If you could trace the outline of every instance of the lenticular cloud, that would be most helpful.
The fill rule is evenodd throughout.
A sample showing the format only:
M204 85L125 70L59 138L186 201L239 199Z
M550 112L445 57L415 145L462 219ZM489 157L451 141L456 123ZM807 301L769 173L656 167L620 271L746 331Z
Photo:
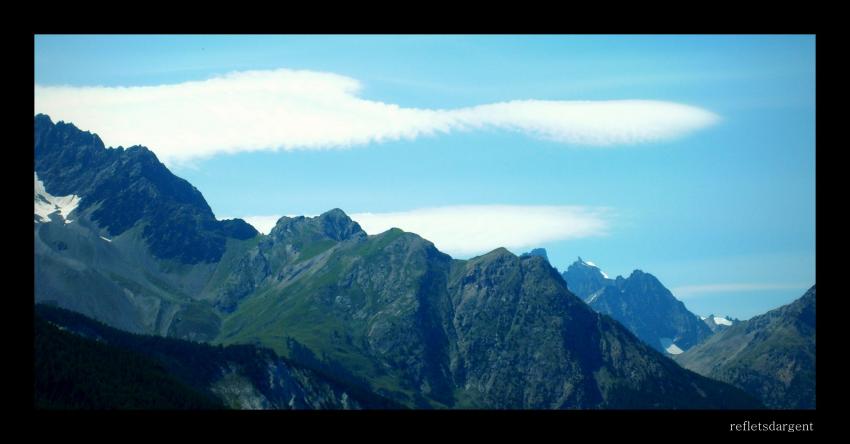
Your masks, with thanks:
M709 126L719 119L715 114L697 107L670 102L644 100L570 101L517 100L457 109L431 109L409 108L358 97L361 86L358 80L331 73L281 69L277 70L238 72L206 80L167 85L134 87L84 87L35 85L35 112L49 114L55 120L65 120L98 133L107 144L112 146L142 144L153 150L166 162L176 162L226 153L260 150L333 149L461 131L508 130L567 144L594 146L607 146L669 140Z

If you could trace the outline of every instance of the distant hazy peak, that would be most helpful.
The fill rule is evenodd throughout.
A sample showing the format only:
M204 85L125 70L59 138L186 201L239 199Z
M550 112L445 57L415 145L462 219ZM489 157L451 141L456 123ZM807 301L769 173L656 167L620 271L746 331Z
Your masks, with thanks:
M548 263L549 259L545 248L536 248L528 252L522 254L521 257L525 257L532 256L541 257L545 259Z

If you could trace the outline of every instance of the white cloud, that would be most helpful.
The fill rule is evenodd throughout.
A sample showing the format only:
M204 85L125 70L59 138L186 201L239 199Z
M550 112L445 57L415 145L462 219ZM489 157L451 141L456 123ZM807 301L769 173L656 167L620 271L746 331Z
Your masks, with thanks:
M712 124L718 119L716 115L696 107L669 102L639 100L583 101L555 101L521 100L472 107L451 112L458 121L470 127L492 127L510 129L548 140L572 144L598 146L641 143L675 138Z
M370 235L378 234L394 227L415 233L434 243L438 249L456 257L469 257L503 247L519 252L531 247L539 247L551 242L606 234L609 226L607 218L611 211L607 209L570 206L471 205L415 209L408 211L380 213L354 213L350 215ZM264 234L269 232L279 216L250 216L243 218Z
M35 111L97 133L110 146L143 144L168 163L239 151L343 148L377 142L404 139L462 130L503 129L518 131L532 136L570 144L601 146L668 140L711 125L718 120L718 116L701 108L670 102L641 100L573 101L518 100L450 110L407 108L398 105L358 98L361 84L355 79L331 73L281 69L277 70L237 72L206 80L156 86L130 87L84 87L35 85Z
M792 290L807 289L811 285L801 284L783 284L761 283L721 283L719 284L689 285L674 288L670 291L679 298L688 298L697 297L701 295L710 294L731 293L761 291Z

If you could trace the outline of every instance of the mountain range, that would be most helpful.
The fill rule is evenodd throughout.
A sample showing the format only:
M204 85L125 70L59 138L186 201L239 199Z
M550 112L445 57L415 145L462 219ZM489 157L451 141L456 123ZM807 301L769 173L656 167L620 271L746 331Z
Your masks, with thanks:
M261 235L241 219L218 221L198 190L174 175L146 147L106 148L97 136L39 114L35 121L35 301L65 308L127 332L227 346L247 345L268 351L267 362L279 359L310 370L299 387L322 385L321 371L350 393L365 393L408 408L564 409L575 408L759 408L758 401L738 388L691 372L646 344L614 318L596 311L569 290L564 278L540 254L517 256L502 248L468 260L452 259L420 236L396 228L371 236L338 208L314 217L281 217L268 235ZM655 278L638 272L609 286L623 294L663 294ZM233 384L260 389L257 381L236 370ZM696 340L679 331L658 331L685 346ZM266 404L228 400L226 404L279 408L268 394Z

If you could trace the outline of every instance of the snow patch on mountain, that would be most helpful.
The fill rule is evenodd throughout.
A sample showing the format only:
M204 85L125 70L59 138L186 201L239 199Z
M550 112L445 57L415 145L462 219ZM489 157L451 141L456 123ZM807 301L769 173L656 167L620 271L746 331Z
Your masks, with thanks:
M718 325L722 325L731 326L732 322L727 319L720 317L715 316L713 319L714 323Z
M75 195L61 196L53 196L46 191L43 183L38 177L36 172L34 172L34 214L38 222L49 222L51 214L57 213L63 219L66 224L73 222L67 217L78 207L81 198Z
M595 263L590 261L586 261L582 259L580 259L583 264L584 262L584 264L598 269L605 279L610 279L608 275L603 271Z
M675 355L683 353L683 350L676 345L670 338L663 337L659 339L662 347L669 353Z

